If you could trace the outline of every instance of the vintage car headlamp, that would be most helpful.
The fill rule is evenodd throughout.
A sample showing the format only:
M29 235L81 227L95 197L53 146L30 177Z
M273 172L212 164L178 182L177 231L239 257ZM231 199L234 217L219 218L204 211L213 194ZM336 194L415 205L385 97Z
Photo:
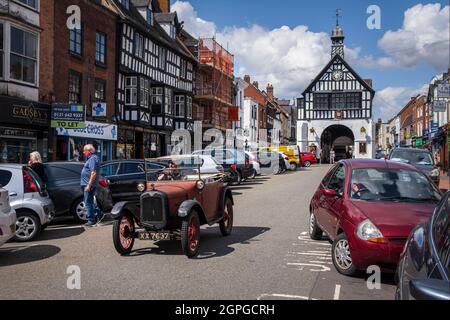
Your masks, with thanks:
M198 180L196 183L197 189L199 190L203 190L205 186L205 182L202 180Z
M436 177L440 176L440 172L439 169L434 169L430 172L430 176L432 177Z
M144 183L139 183L137 186L138 191L141 192L145 191L146 188Z
M378 228L368 219L367 219L362 222L359 225L356 233L359 238L363 240L375 243L385 243L387 242Z

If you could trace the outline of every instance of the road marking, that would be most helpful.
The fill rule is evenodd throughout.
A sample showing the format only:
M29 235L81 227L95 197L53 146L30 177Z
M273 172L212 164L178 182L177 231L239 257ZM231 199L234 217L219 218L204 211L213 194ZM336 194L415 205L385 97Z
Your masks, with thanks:
M333 265L332 264L332 262L322 261L309 261L309 263L325 264Z
M30 244L32 245L24 246L14 247L8 248L4 248L0 249L0 252L7 252L14 253L25 250L31 248L35 246L37 246L37 244Z
M304 300L319 300L305 296L294 295L282 294L262 294L256 299L258 300L262 300L262 298L269 297L273 297L286 298Z
M330 256L329 254L315 253L311 253L305 252L307 253L299 252L295 252L295 254L301 255L316 256L324 257L328 257Z
M338 285L336 284L334 295L334 300L339 300L340 295L341 285Z
M307 235L309 233L307 232L302 232L301 235Z
M332 270L328 267L320 264L302 263L287 263L287 265L300 266L304 266L317 267L321 269L312 269L311 267L310 271L317 272L326 272Z

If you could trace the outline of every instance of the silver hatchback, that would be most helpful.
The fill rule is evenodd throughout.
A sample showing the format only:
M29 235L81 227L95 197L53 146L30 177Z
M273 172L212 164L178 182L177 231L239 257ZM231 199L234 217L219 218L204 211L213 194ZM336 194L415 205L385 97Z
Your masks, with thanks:
M47 192L44 184L37 174L26 166L18 164L0 164L0 182L5 189L9 191L10 203L11 207L16 211L17 216L15 240L23 242L35 239L46 226L50 223L54 216L55 212L54 205Z

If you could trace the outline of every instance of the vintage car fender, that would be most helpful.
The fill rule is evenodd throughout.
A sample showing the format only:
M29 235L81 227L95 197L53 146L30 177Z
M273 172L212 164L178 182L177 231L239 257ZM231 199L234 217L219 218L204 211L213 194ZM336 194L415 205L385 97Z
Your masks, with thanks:
M122 201L124 202L119 202L115 204L112 210L111 209L110 217L114 219L117 219L121 217L125 211L129 211L130 212L137 218L139 218L139 213L140 211L138 202Z
M221 215L223 214L225 203L226 198L230 198L232 202L233 206L234 205L234 201L231 189L227 187L224 187L221 192L220 198L221 200L219 204L219 211Z
M178 209L178 217L183 218L187 217L193 208L196 207L200 210L199 214L201 214L204 218L204 211L202 206L197 200L193 199L191 200L187 200L182 203Z

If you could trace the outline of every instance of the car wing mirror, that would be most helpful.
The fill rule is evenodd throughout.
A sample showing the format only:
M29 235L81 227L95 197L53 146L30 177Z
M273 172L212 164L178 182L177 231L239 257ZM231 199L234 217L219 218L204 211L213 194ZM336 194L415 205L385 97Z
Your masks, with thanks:
M333 197L337 197L338 195L336 191L332 189L326 189L328 188L324 189L323 190L322 192L324 196L332 198Z
M417 300L450 300L450 288L449 283L443 280L431 279L421 279L417 280L413 280L409 283L411 295Z

